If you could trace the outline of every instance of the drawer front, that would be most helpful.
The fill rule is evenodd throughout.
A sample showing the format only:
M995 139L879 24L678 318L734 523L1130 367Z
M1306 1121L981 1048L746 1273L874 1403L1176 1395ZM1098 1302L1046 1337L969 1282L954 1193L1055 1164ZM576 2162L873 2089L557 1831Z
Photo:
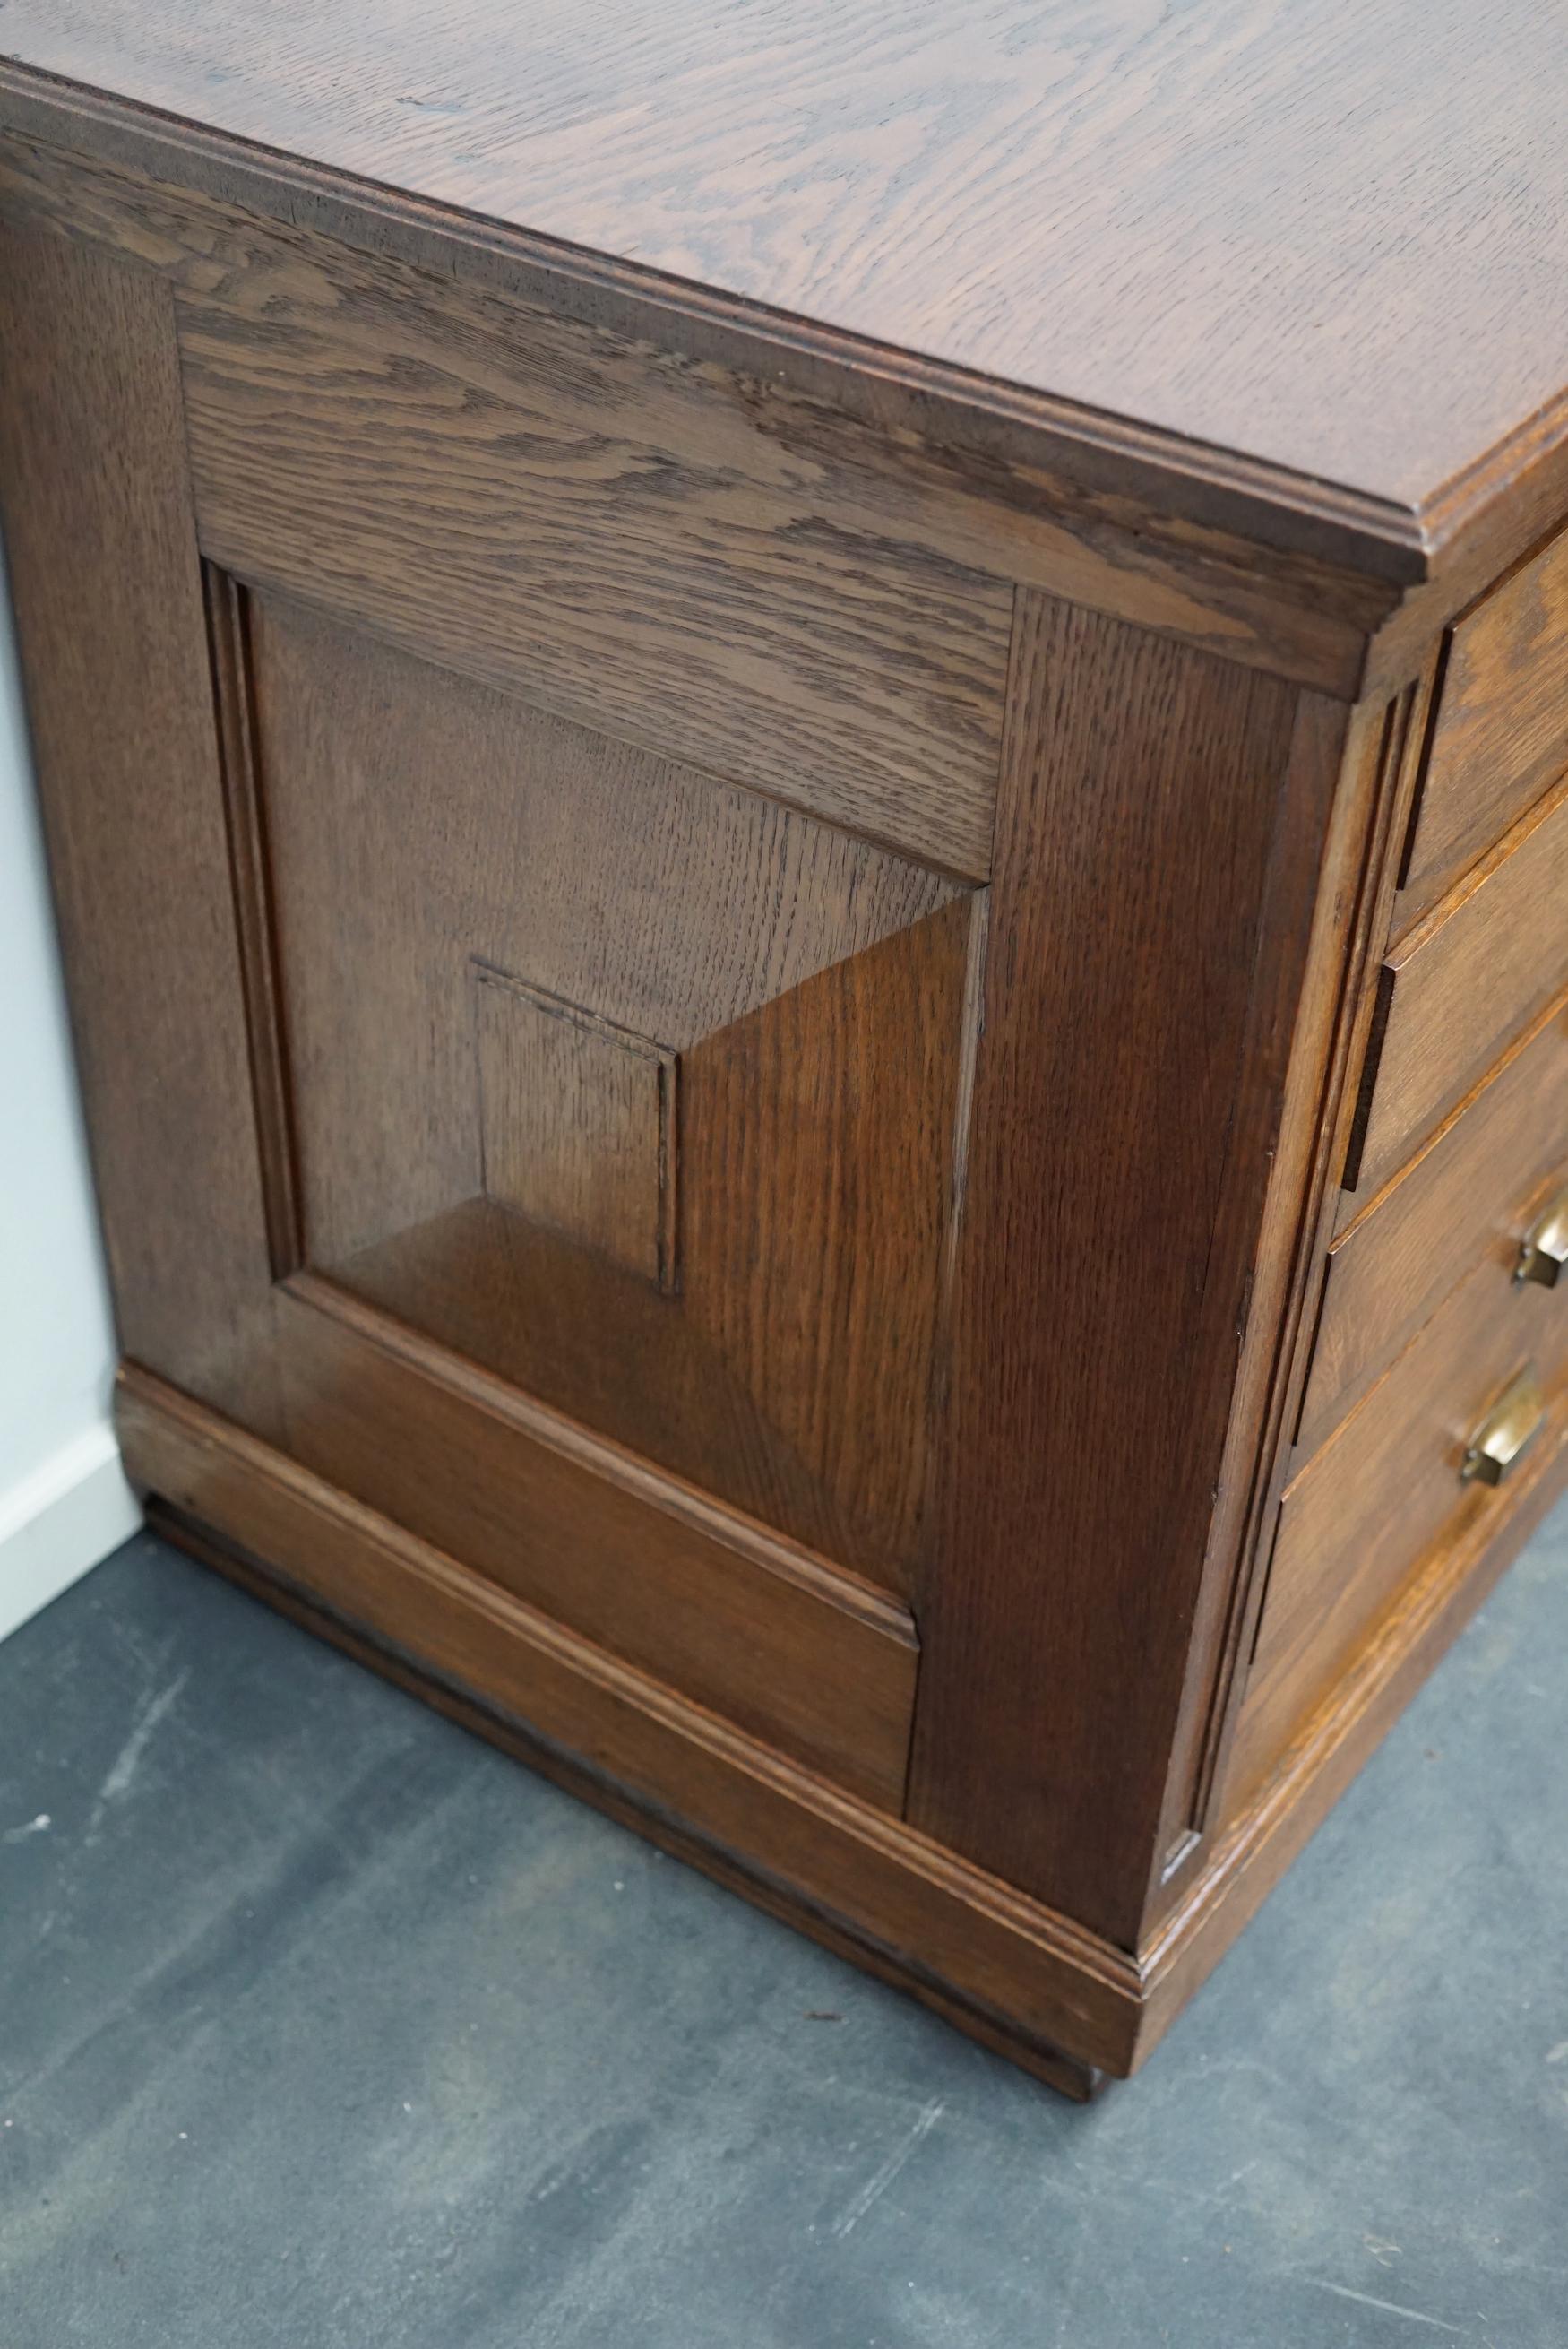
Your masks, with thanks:
M1522 1238L1549 1196L1568 1178L1568 1006L1562 1001L1401 1176L1338 1238L1329 1255L1322 1308L1301 1422L1299 1454L1308 1457L1367 1391L1377 1377L1461 1279L1483 1263L1492 1268L1499 1293L1515 1274Z
M1559 994L1568 976L1568 785L1563 782L1541 802L1479 871L1393 949L1380 975L1380 992L1346 1186L1362 1200L1374 1195L1488 1072L1515 1037Z
M1400 919L1410 918L1429 906L1511 825L1568 761L1568 532L1499 585L1454 630L1404 879Z
M1568 1280L1554 1288L1504 1282L1488 1262L1470 1275L1334 1436L1295 1476L1284 1494L1266 1597L1232 1768L1232 1785L1243 1792L1265 1772L1345 1672L1409 1576L1436 1550L1508 1512L1510 1472L1497 1485L1461 1475L1468 1446L1521 1373L1532 1372L1542 1405L1534 1444L1551 1444L1568 1390Z

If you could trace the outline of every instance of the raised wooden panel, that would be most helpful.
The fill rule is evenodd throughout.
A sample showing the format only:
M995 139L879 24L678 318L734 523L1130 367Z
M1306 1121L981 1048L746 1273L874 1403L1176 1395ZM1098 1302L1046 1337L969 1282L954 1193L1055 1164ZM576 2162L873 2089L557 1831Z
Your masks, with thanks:
M1012 605L1011 586L926 547L898 514L925 495L911 482L880 491L776 444L738 401L647 350L584 327L480 303L459 319L442 313L440 283L324 244L276 243L241 219L217 227L178 304L191 469L204 551L241 576L305 596L411 650L625 739L758 787L967 876L988 871Z
M482 1186L486 1199L553 1228L668 1290L677 1287L675 1220L676 1057L650 1040L481 965L473 967Z
M1448 653L1441 696L1410 843L1398 912L1401 923L1429 906L1502 835L1568 761L1568 533L1563 533L1506 579L1455 627Z
M261 832L266 842L281 1049L287 1063L302 1261L448 1349L855 1571L907 1590L920 1558L946 1246L957 1187L975 897L952 880L763 800L594 735L270 598L251 596L246 617Z
M1357 1128L1351 1143L1346 1186L1366 1199L1388 1179L1568 980L1568 792L1566 781L1540 802L1485 861L1389 953L1381 973L1378 1011L1367 1056Z

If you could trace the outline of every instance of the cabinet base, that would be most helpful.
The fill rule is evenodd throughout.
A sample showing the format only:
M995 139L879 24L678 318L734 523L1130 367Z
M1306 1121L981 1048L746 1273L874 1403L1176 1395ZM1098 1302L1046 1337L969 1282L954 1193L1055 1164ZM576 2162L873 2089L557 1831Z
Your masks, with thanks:
M1410 1588L1367 1652L1251 1806L1212 1842L1149 1945L1137 1956L1101 1940L858 1797L851 1796L526 1606L148 1372L131 1365L121 1372L118 1418L127 1469L148 1498L148 1520L172 1542L561 1785L928 2007L1062 2093L1080 2100L1136 2067L1262 1900L1563 1484L1568 1446L1547 1446L1506 1520L1483 1547L1446 1553Z
M156 1497L149 1496L147 1522L162 1538L567 1791L851 1962L918 2000L951 2024L1074 2101L1087 2102L1098 2095L1111 2075L1042 2041L1026 2038L1002 2018L986 2014L935 1981L924 1979L913 1961L879 1948L843 1921L813 1906L791 1887L774 1881L645 1802L635 1801L578 1754L564 1751L408 1657L328 1611L301 1589Z

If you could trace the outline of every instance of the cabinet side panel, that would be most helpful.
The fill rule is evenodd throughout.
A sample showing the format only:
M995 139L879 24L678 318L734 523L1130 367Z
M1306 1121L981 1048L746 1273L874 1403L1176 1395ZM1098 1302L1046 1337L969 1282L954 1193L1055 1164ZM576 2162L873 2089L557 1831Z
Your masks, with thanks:
M1181 1700L1184 1665L1215 1498L1328 796L1314 828L1291 819L1294 689L1119 623L1026 593L1017 608L967 1194L956 1263L954 1369L935 1552L926 1591L911 1815L923 1828L1126 1947L1136 1942ZM1281 839L1295 842L1297 909L1274 870Z
M121 1341L139 1360L256 1426L273 1424L268 1260L201 585L186 460L171 299L162 284L46 236L0 235L0 491L42 802Z

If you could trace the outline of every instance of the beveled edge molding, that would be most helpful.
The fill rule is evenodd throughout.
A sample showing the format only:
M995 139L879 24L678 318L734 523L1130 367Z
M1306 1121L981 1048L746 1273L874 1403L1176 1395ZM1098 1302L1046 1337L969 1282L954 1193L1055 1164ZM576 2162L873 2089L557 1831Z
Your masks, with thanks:
M704 1491L522 1391L313 1268L304 1268L283 1283L289 1296L453 1395L683 1526L905 1648L918 1652L920 1642L913 1616L904 1600L857 1573Z
M679 1832L687 1857L921 1995L1026 2065L1050 2057L1116 2074L1129 2070L1136 2047L1143 1984L1139 1962L750 1736L475 1574L139 1366L123 1365L117 1383L116 1421L129 1475L184 1521L237 1548L255 1582L305 1600L407 1668L409 1661L474 1710L476 1727L500 1721L511 1741L554 1754L581 1776L580 1790L603 1806L610 1790L639 1826Z
M250 207L265 216L654 343L735 367L843 417L927 442L977 491L1077 549L1031 584L1347 700L1393 690L1416 670L1426 641L1568 514L1568 393L1529 419L1418 504L1393 502L905 351L333 170L23 65L0 58L0 133Z
M140 168L170 162L176 181L272 191L263 209L317 224L350 241L356 214L387 249L464 244L502 283L543 271L603 305L671 314L696 327L769 344L785 367L857 366L881 387L907 390L928 410L953 409L1003 431L1018 425L1051 449L1069 476L1096 488L1132 473L1153 514L1187 512L1284 552L1307 552L1407 587L1431 582L1450 567L1480 575L1513 559L1497 549L1518 533L1499 518L1505 505L1523 505L1541 528L1568 507L1568 391L1551 399L1415 504L1398 502L905 350L499 221L466 215L385 182L366 181L11 59L0 59L0 128L93 147Z
M1109 466L1125 491L1130 469L1154 507L1238 528L1283 552L1309 552L1385 579L1408 584L1427 575L1427 535L1416 509L1292 469L825 326L746 297L495 220L456 212L440 202L342 171L14 60L0 60L0 128L77 145L150 170L161 158L178 182L246 190L272 212L287 205L287 216L350 241L349 218L375 223L384 250L466 246L505 275L545 271L597 296L767 343L781 360L858 367L886 386L1046 438L1078 477L1103 483Z
M1115 2075L1043 2040L1026 2036L1004 2016L926 1973L913 1959L897 1956L808 1899L800 1890L740 1861L646 1799L634 1799L584 1759L432 1672L418 1661L327 1610L304 1590L153 1495L145 1502L146 1523L159 1536L296 1624L556 1785L859 1969L911 1996L953 2027L1077 2103L1093 2101Z
M550 262L500 265L460 215L442 242L393 233L373 210L314 211L224 162L179 177L182 155L154 156L155 177L113 153L63 147L8 127L0 102L0 206L13 225L45 229L169 279L180 295L201 297L231 273L237 246L262 236L307 262L313 243L359 261L367 273L415 280L431 301L484 316L492 335L509 312L524 338L542 324L606 339L610 366L657 353L728 399L777 450L872 484L892 537L995 584L1022 582L1345 699L1357 692L1370 632L1384 622L1397 589L1312 554L1270 554L1214 523L1161 515L1140 504L1123 476L1095 486L1051 469L1051 449L1020 425L998 426L986 411L900 388L857 361L849 345L833 361L793 356L789 363L740 326L716 326L686 310L605 294Z
M117 1386L117 1423L129 1475L150 1499L150 1519L176 1542L486 1737L829 1947L932 2006L951 2023L1071 2095L1093 2094L1099 2075L1135 2072L1357 1774L1423 1679L1568 1481L1568 1401L1560 1403L1503 1527L1477 1526L1418 1573L1257 1797L1212 1847L1181 1899L1138 1956L1111 1945L743 1733L498 1588L139 1366L124 1364ZM478 1632L480 1671L461 1642Z

